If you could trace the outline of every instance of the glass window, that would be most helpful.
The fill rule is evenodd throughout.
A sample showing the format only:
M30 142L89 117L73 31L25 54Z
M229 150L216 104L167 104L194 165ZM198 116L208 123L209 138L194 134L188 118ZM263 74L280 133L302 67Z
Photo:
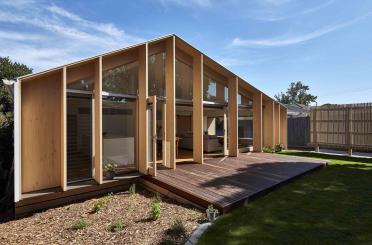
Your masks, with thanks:
M209 76L205 74L204 73L203 80L203 100L207 101L223 103L223 102L227 102L228 98L228 88L220 82L217 81Z
M245 96L240 94L238 94L238 105L252 106L252 100Z
M164 96L166 95L165 90L165 60L166 56L165 52L161 52L163 53L160 53L149 56L148 65L148 93L151 97L153 95L160 96Z
M88 91L92 91L94 87L94 81L93 77L88 77L86 78L77 80L67 84L67 89L81 90Z
M176 78L175 76L176 82L175 80L176 86L176 99L192 100L193 94L193 72L192 67L176 59Z
M251 146L253 143L253 112L251 108L239 108L238 113L238 144L239 148L243 148Z
M139 64L137 60L136 62L131 63L127 64L108 70L104 71L102 80L103 82L102 86L102 90L106 92L136 95L138 88L138 68Z
M136 100L122 98L120 99L108 97L109 98L103 98L102 119L103 147L103 165L114 164L115 166L115 173L121 173L135 170L136 158L136 104Z

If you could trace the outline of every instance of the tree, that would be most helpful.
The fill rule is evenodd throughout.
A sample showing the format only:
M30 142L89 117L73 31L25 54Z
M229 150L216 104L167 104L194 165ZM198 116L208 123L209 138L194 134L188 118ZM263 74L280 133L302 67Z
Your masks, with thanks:
M28 74L32 72L32 69L28 68L26 65L18 63L19 62L12 62L9 57L0 57L0 111L3 115L8 114L8 113L13 111L13 106L12 96L9 94L2 81L4 79L12 80L15 79L20 76ZM9 116L12 118L12 115Z
M16 62L12 62L9 57L0 57L0 174L0 213L7 211L12 206L13 198L13 127L13 100L12 96L8 91L3 83L3 79L13 80L20 76L28 74L33 71L25 65Z
M308 93L310 87L304 84L300 81L296 82L296 83L292 82L286 92L287 93L282 92L274 96L277 101L282 103L285 104L292 104L296 103L301 104L308 106L312 102L316 102L317 96Z

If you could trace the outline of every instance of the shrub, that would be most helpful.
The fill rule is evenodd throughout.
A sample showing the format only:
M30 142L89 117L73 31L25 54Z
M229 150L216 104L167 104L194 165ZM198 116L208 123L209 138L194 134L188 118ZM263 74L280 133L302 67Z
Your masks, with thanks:
M112 232L116 232L120 231L124 228L124 224L120 221L116 221L114 222L109 226L109 230Z
M283 149L284 148L283 145L279 144L276 144L274 150L276 153L279 152L281 152Z
M176 218L176 219L168 231L168 234L178 236L185 234L186 230L184 225L181 219L180 218Z
M150 207L150 218L155 221L156 220L160 218L161 212L161 202L157 199L155 199L151 202Z
M99 212L102 208L108 204L112 196L112 193L107 194L109 195L100 198L95 202L93 206L92 211L95 213Z
M263 152L268 153L274 153L274 149L272 147L268 146L264 146L262 149Z
M193 210L191 214L191 220L194 221L198 222L199 223L203 222L205 219L205 214L199 212L195 210Z
M73 223L72 228L76 230L84 229L85 228L89 225L85 219L81 218L78 219Z
M136 185L134 184L132 184L129 189L129 192L131 196L135 196L136 192Z

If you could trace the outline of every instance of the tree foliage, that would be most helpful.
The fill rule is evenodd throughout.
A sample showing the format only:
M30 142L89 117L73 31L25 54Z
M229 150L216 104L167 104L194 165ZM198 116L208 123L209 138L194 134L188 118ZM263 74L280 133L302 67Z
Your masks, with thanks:
M32 70L25 65L16 62L12 62L9 57L0 57L0 174L0 213L8 211L9 207L12 207L13 197L13 190L12 186L13 180L13 102L12 95L8 91L2 81L4 79L12 80L18 77L32 72ZM5 216L0 215L0 220Z
M308 92L309 90L309 86L304 84L300 81L296 82L297 83L292 82L286 92L287 93L282 92L274 96L276 100L284 104L296 104L294 103L302 104L308 106L311 102L315 102L317 98L317 96L313 95Z
M12 103L13 105L13 103L11 95L9 94L2 81L4 79L12 80L15 79L20 76L28 74L32 72L32 69L28 68L26 65L18 63L19 62L12 62L9 57L0 57L0 111L4 116L7 115L13 111ZM10 115L6 117L12 117L12 115Z

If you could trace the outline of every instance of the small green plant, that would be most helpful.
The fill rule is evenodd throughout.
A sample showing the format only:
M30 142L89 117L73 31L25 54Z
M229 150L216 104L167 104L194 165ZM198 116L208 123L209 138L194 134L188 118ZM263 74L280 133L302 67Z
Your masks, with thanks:
M176 219L168 231L168 234L176 236L181 236L181 235L185 234L186 230L184 225L181 219L180 218L176 218Z
M282 147L284 146L280 144L276 144L274 148L275 153L280 152L282 151L284 147Z
M117 221L113 222L111 225L110 223L109 230L112 232L116 232L120 231L124 229L124 224L120 221Z
M72 229L78 230L83 229L87 227L89 225L85 219L81 218L80 218L76 220L75 221L72 225Z
M211 204L210 206L209 204L207 211L210 213L214 213L218 214L219 213L218 209L214 208L215 207Z
M132 197L135 196L136 192L136 185L134 184L132 184L129 189L129 192Z
M263 152L268 153L274 153L274 149L272 147L268 146L264 146L262 149Z
M114 194L110 193L109 194L105 196L100 198L95 202L93 206L92 211L95 213L99 212L103 207L107 205L112 197L112 195Z
M105 161L103 164L103 171L106 172L114 171L117 167L117 164L113 162L106 160Z
M209 221L213 223L216 219L219 213L218 209L216 209L212 206L214 205L209 205L206 211L207 217Z
M161 203L158 199L154 199L151 203L150 206L150 210L149 214L151 219L155 221L156 220L160 218L161 212Z

